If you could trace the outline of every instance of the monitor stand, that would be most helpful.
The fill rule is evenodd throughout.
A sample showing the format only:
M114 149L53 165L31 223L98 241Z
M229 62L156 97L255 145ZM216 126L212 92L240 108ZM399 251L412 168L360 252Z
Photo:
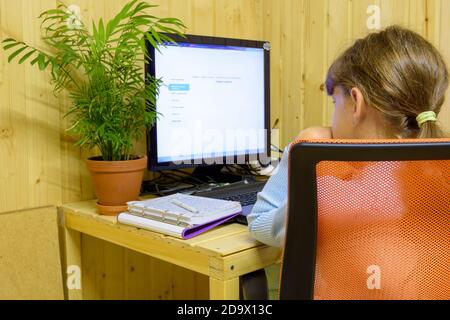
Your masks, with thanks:
M206 182L229 183L233 183L243 181L243 176L239 175L228 172L223 172L224 165L209 165L205 166L202 166L195 168L192 174L195 178Z

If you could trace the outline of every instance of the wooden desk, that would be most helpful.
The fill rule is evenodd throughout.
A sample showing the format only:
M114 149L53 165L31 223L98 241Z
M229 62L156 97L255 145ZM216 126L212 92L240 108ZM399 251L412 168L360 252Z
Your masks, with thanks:
M279 261L280 255L279 249L262 245L250 237L246 226L235 224L224 225L188 240L183 240L153 232L132 227L118 223L115 217L101 216L95 211L95 201L86 201L62 206L59 211L61 224L64 228L65 266L81 266L81 234L85 234L150 256L205 275L209 277L209 285L210 299L218 300L239 299L239 276L271 265ZM74 290L67 291L68 299L83 299L82 290Z

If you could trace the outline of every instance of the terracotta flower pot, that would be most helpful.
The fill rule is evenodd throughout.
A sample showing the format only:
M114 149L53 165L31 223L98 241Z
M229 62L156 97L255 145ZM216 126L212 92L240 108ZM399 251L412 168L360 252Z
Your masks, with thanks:
M147 166L147 157L145 156L135 160L123 161L103 161L98 157L91 158L87 160L87 167L91 173L96 194L98 198L97 208L100 214L105 215L116 215L127 210L127 201L138 200L141 185L144 172Z

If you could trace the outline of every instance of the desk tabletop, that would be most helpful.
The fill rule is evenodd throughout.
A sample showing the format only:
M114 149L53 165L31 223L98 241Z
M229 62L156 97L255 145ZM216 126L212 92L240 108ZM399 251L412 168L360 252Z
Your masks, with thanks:
M59 209L60 224L66 228L66 243L68 236L67 232L71 232L74 240L73 232L92 236L180 266L222 281L233 279L242 275L271 265L279 261L281 253L278 248L270 247L260 243L251 237L246 226L234 223L222 225L188 240L184 240L158 233L118 223L116 217L101 216L97 212L94 200L62 205ZM80 258L78 254L68 258L69 264L78 263ZM79 242L71 240L75 245L68 244L76 249L80 246Z
M224 256L246 250L263 246L265 246L251 237L246 226L235 223L222 225L215 228L188 240L184 240L174 237L118 223L116 217L106 216L99 215L95 207L95 200L92 200L62 205L62 209L66 215L66 221L73 221L72 217L77 220L81 219L92 222L96 224L103 224L134 233L144 237L149 237L157 241L168 243L201 252L211 256Z

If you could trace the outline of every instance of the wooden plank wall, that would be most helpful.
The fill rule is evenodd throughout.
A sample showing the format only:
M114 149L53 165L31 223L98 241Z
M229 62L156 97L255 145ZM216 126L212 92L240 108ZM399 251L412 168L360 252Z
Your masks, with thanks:
M263 6L264 14L264 38L272 42L272 124L277 120L281 138L281 145L284 146L298 134L299 130L311 126L330 125L333 111L331 100L324 95L323 85L328 67L339 54L357 38L365 36L370 32L367 27L367 8L371 5L377 5L381 10L381 28L394 24L398 24L409 28L424 36L439 47L450 63L449 27L450 21L445 15L450 14L450 1L424 0L362 0L280 1L264 0ZM448 98L440 119L445 128L450 131L450 107Z
M446 0L192 0L159 0L152 2L160 5L153 11L154 15L179 17L188 27L188 33L265 40L272 42L272 126L280 130L279 146L284 146L305 127L330 124L333 109L323 90L323 83L328 66L338 54L357 38L367 34L368 5L378 5L381 9L382 28L395 23L412 28L429 39L440 48L450 65L450 18L450 2ZM0 50L0 212L15 212L19 215L26 210L92 198L93 191L84 162L87 154L72 146L73 139L65 134L66 123L62 116L70 103L66 96L55 97L49 84L49 76L29 66L7 63L5 53ZM205 279L178 267L169 268L163 263L85 236L83 240L85 267L85 280L95 276L95 282L85 281L87 297L111 297L170 298L182 297L173 287L175 279L184 279L195 294L189 294L188 297L204 296L207 292ZM0 39L12 36L40 47L38 16L43 10L53 8L57 0L0 0ZM111 18L127 0L63 0L67 4L79 5L84 21L101 17ZM450 130L450 108L448 101L440 120ZM147 283L162 282L157 286L168 290L148 291ZM148 278L150 273L159 274L157 280L140 281L141 277ZM137 152L145 153L145 143L140 142ZM103 262L97 265L92 261L97 256L103 257ZM0 243L0 254L5 251L4 245ZM35 224L45 233L45 227ZM96 288L89 288L89 283L94 283Z

